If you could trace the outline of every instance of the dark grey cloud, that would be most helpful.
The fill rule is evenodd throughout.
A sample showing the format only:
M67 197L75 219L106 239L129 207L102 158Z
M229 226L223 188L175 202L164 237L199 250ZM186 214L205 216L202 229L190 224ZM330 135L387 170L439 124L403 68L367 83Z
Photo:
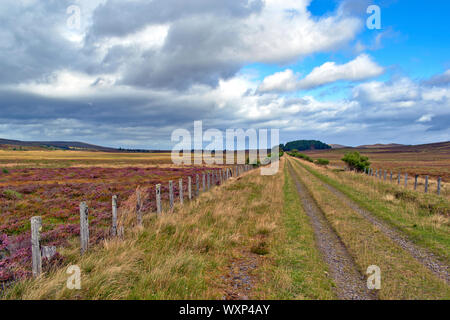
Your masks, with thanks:
M329 24L320 25L320 20L302 16L301 8L286 19L283 1L266 11L268 4L261 0L216 0L179 0L129 1L109 0L99 6L93 1L50 0L46 1L9 1L0 3L0 137L30 140L77 140L117 147L170 148L170 133L177 128L192 129L194 120L204 120L204 128L280 128L283 141L293 138L319 138L332 142L374 139L378 137L395 140L400 131L412 140L424 134L437 138L449 132L449 99L446 93L448 78L439 75L424 83L406 82L407 91L394 80L378 86L359 86L349 100L319 101L315 98L261 93L256 92L257 83L238 74L242 67L250 63L282 64L316 52L327 52L351 41L360 28L359 20L350 17L359 14L362 3L346 1L341 7L345 14L333 12ZM73 35L66 27L67 7L74 4L81 5L83 28ZM161 43L152 45L147 38L128 40L148 28L162 25L168 30ZM317 46L316 38L320 38L321 46ZM301 7L302 2L291 2ZM278 9L281 13L273 16Z
M241 18L260 11L264 3L260 0L232 0L222 1L200 0L169 0L135 1L110 0L96 9L93 15L93 25L89 33L90 40L106 36L122 36L139 30L148 24L156 24L173 23L183 18L195 16L206 16L211 15L227 19L234 18Z
M223 56L223 49L235 45L237 31L222 18L209 17L201 20L184 20L172 25L164 46L160 51L148 50L138 54L134 59L128 62L121 83L135 86L186 89L193 84L200 83L215 87L220 79L227 79L235 75L242 66L242 61L233 61Z
M433 76L429 79L424 81L423 83L430 86L446 86L450 85L450 69L445 72L444 73Z
M29 3L18 1L3 1L0 5L0 22L1 26L0 37L0 83L17 83L28 80L39 78L48 74L57 69L66 67L80 60L74 45L57 32L57 26L64 25L66 18L66 9L71 1L61 1L38 1Z

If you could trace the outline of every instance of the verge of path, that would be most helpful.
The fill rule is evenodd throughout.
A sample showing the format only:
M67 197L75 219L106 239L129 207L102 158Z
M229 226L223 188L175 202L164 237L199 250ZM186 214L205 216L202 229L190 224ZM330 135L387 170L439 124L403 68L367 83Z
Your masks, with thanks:
M450 279L449 274L449 266L443 262L442 262L432 253L423 248L419 247L406 237L376 217L368 211L362 208L356 203L339 190L325 182L319 179L320 182L347 205L366 219L374 225L387 236L413 257L435 274L435 275L449 283Z
M370 292L367 288L365 277L359 273L352 258L343 243L334 231L325 217L304 185L298 178L292 167L292 163L288 162L288 166L289 172L296 186L297 190L305 211L309 217L313 228L318 248L329 268L330 274L336 285L336 293L340 299L349 300L376 300L377 296L374 292Z

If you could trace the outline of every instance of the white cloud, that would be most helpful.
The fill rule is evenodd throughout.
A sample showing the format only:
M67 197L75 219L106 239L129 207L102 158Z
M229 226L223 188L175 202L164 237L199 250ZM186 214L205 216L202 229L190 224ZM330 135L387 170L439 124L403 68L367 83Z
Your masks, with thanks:
M263 81L259 88L259 91L264 92L269 92L278 91L282 92L287 91L293 91L297 90L298 76L294 74L293 70L287 69L287 70L275 73L272 75L266 77Z
M320 66L315 68L303 79L298 79L298 76L294 74L292 70L288 69L283 72L279 72L265 78L262 83L259 89L262 92L276 91L283 92L294 91L304 89L309 89L342 80L353 81L359 81L375 77L381 75L384 71L384 69L378 65L366 54L362 54L353 60L345 64L339 65L334 62L327 62Z
M422 122L422 123L426 122L430 122L432 119L434 115L430 114L426 114L428 115L423 115L422 117L417 120L417 122Z
M375 81L364 83L354 88L353 93L353 98L360 100L368 101L372 103L384 104L392 105L396 103L402 103L416 101L420 96L420 89L419 85L408 78L403 78L390 83Z

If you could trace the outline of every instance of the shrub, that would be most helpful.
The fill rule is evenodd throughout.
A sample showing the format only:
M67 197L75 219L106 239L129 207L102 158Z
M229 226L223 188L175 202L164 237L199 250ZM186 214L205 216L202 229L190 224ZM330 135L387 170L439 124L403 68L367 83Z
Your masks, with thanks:
M4 174L8 174L10 172L5 168L3 168L2 171Z
M361 156L360 153L355 151L356 152L350 152L346 153L344 157L341 160L345 162L349 168L353 170L362 171L369 168L370 166L369 158L365 156Z
M319 165L325 165L323 166L329 165L329 160L325 159L324 159L318 158L320 159L315 160L315 163Z
M310 162L314 162L312 158L302 153L300 153L296 150L292 152L287 153L289 154L289 155L294 157L303 159Z
M22 199L23 195L18 192L13 190L8 189L3 191L3 196L8 199L10 200L21 199Z

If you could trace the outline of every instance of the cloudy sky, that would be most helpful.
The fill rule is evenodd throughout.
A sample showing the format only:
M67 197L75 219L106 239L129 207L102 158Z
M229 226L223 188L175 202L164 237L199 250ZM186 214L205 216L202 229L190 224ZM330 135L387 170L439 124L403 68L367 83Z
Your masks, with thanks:
M447 18L450 8L450 1L381 0L128 0L1 0L0 8L0 138L27 140L74 140L115 147L146 148L171 148L171 132L178 128L192 129L194 120L202 120L204 128L279 128L281 143L297 139L319 139L329 143L352 145L393 142L415 144L450 140L450 25ZM367 7L376 3L381 9L381 30L369 29L365 23L368 18Z

